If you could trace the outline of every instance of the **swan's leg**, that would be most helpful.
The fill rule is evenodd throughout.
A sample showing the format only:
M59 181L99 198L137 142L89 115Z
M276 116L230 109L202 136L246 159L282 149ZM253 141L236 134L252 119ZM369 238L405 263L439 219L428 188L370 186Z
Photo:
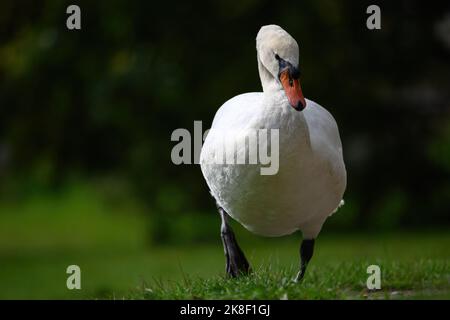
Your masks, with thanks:
M222 221L221 228L221 236L224 248L224 251L226 259L226 271L227 275L234 278L241 274L248 274L250 270L249 264L244 254L240 248L237 242L233 231L228 223L229 216L223 208L219 207L218 209L221 216Z
M300 250L301 261L300 266L300 270L297 275L295 279L296 282L300 282L303 278L305 274L307 266L309 262L313 255L315 239L304 239L302 242Z

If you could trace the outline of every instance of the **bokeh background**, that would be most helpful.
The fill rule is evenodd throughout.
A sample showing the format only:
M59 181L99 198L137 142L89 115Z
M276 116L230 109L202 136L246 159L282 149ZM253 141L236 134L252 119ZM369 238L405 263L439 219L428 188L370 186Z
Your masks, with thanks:
M108 297L142 285L154 277L178 278L185 273L209 275L223 272L223 260L219 232L219 220L198 165L174 165L171 161L171 133L177 128L193 129L194 120L203 120L203 130L208 129L218 107L226 100L240 93L261 90L256 61L255 36L262 25L274 23L282 26L299 42L304 96L330 109L339 124L348 174L348 186L345 196L346 205L326 223L322 233L344 238L362 253L371 248L382 255L393 236L411 246L426 241L449 242L450 215L450 6L444 2L404 1L376 2L381 7L382 29L371 31L366 28L368 2L315 0L285 2L247 0L206 2L136 1L7 1L0 4L0 298L63 298ZM299 234L283 240L261 239L234 225L246 248L269 246L288 248L279 252L279 259L296 259ZM65 267L70 264L79 264L82 269L84 290L73 292L65 288ZM66 27L66 9L71 3L81 6L82 31L69 31ZM258 261L267 259L264 250L249 254ZM447 260L450 256L449 249L439 252Z

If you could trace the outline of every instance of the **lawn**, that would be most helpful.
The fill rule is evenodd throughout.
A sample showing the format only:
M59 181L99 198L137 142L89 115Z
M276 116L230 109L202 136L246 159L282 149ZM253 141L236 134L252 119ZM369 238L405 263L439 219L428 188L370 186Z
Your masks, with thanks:
M292 241L269 244L269 242L253 247L249 245L250 258L254 263L254 271L252 275L235 279L228 279L221 275L204 276L200 273L195 277L195 265L183 271L184 279L176 281L154 281L146 284L145 288L128 297L152 299L355 299L378 298L385 299L420 298L450 298L449 237L431 237L421 236L423 244L415 246L419 235L403 235L398 237L392 236L382 237L382 241L375 237L353 236L348 237L338 236L330 236L318 241L316 255L313 259L304 281L299 284L292 281L297 271L297 247ZM372 293L366 289L367 265L378 264L382 272L382 289ZM221 264L199 256L215 271L224 268Z
M158 299L314 299L417 298L450 298L450 266L449 259L450 237L445 234L436 235L402 234L394 236L324 236L317 241L316 252L303 283L297 284L291 281L296 272L298 248L295 239L274 239L249 241L243 244L253 267L253 274L239 279L225 279L224 274L224 260L220 242L215 245L185 245L139 249L108 247L84 251L40 252L3 256L0 274L0 298L59 298ZM69 291L65 286L66 280L65 268L70 264L78 264L82 271L82 290ZM366 267L377 263L381 268L381 291L369 292L365 287L367 276Z
M61 200L40 198L18 205L0 205L0 299L26 298L33 299L222 299L359 299L450 298L450 234L447 230L417 233L330 234L326 225L316 243L315 253L303 282L299 284L291 282L297 271L300 234L282 238L261 238L252 235L234 223L238 239L252 266L253 272L250 276L233 279L224 278L224 260L217 219L216 231L209 242L195 243L177 240L165 245L146 245L148 227L144 218L133 205L105 207L91 197L92 192L75 192ZM381 267L381 290L373 292L366 290L367 267L373 263ZM66 268L73 263L81 267L81 290L67 290L66 285ZM192 216L192 220L197 221L203 217Z

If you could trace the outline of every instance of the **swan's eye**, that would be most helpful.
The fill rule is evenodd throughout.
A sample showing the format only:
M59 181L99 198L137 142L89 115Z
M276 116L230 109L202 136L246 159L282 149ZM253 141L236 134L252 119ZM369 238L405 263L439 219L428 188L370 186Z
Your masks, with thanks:
M277 59L279 62L280 58L278 54L277 54L275 54L276 61Z
M290 87L293 87L293 79L291 78L289 78L289 83Z

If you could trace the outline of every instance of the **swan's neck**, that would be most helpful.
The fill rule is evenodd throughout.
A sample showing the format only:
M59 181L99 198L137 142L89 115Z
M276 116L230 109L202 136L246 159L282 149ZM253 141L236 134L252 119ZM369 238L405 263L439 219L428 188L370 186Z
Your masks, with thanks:
M274 78L274 77L266 68L258 57L258 64L259 74L262 86L264 93L273 94L278 91L283 89L282 88L282 87L278 80Z

